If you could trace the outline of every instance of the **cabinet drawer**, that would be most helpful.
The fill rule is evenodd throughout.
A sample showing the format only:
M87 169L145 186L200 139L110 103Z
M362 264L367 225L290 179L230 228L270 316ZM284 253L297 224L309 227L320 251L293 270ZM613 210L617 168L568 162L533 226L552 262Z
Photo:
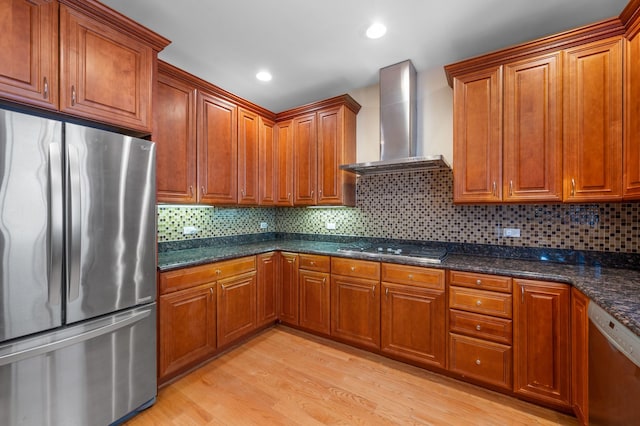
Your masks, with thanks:
M473 312L507 318L512 318L512 295L508 294L479 290L451 286L449 293L449 304L450 308L458 309Z
M473 338L450 333L449 345L450 351L450 371L500 387L508 389L512 389L512 348L508 346Z
M412 266L382 263L381 268L381 281L386 282L405 284L423 287L443 290L445 287L445 271L441 270Z
M380 263L378 262L366 261L331 257L331 274L336 275L349 276L361 278L365 278L379 280L380 274Z
M330 272L331 261L329 256L316 255L308 254L299 254L299 269L309 270L321 272Z
M449 281L450 285L495 291L510 293L512 292L512 279L509 277L493 275L473 273L454 271L449 271Z
M498 318L490 316L455 310L450 310L450 331L457 333L488 340L507 345L512 345L512 321L507 319Z
M215 281L219 279L256 270L255 256L250 256L241 258L224 261L198 266L186 268L160 273L160 294L164 294L180 290Z

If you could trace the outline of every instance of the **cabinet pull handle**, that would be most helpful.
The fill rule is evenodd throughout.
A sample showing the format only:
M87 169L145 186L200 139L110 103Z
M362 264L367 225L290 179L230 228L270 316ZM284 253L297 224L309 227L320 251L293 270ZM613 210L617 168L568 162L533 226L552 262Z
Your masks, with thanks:
M324 277L322 281L322 285L324 286L326 282L326 277Z
M210 294L213 295L213 288L212 287L208 290L210 290Z
M72 94L71 101L72 106L74 106L76 102L76 92L75 87L76 86L72 85L71 90Z
M525 291L524 286L521 286L521 303L524 304Z
M245 190L243 189L242 188L241 193L242 197L245 197Z
M495 180L492 185L492 194L495 198L497 195L497 185Z
M571 181L571 196L575 196L576 190L576 183L574 178L572 178Z
M513 182L514 181L510 180L509 185L509 196L513 196Z
M388 286L385 290L385 296L389 297L388 296L389 290Z
M204 198L205 193L205 189L204 186L201 186L201 194Z
M48 99L49 91L49 87L47 77L44 77L44 81L43 86L44 87L43 92L43 97L44 99Z
M482 301L481 300L477 300L476 302L476 306L480 306L482 305Z
M376 285L374 285L372 289L372 297L376 297L375 296Z
M314 190L312 190L310 195L312 199L313 197L314 199Z
M476 282L477 285L480 286L482 285L482 282L479 278Z
M291 197L291 193L288 193L287 198L288 201Z
M190 185L189 187L190 197L194 198L193 197L194 195L193 186L194 185Z

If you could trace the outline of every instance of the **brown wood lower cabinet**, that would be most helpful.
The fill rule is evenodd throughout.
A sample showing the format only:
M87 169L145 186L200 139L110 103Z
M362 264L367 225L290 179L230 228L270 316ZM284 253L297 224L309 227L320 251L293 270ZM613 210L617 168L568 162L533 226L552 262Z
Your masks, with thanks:
M331 279L331 336L364 347L375 349L380 349L380 283L379 278L380 264L376 262L337 258L332 258L331 267L332 272ZM346 275L333 275L337 271Z
M299 319L299 307L298 264L298 255L295 253L282 252L280 256L280 274L279 289L280 299L279 318L282 323L292 325L298 325Z
M440 270L382 263L381 326L381 349L384 353L422 364L430 365L442 368L446 368L446 317L445 272Z
M256 275L255 271L244 274L219 281L218 285L217 300L217 327L218 345L223 346L227 345L252 332L256 327L256 296L257 284Z
M571 351L572 355L571 364L571 380L573 407L574 412L580 423L584 425L588 424L588 376L589 334L589 326L588 309L589 299L576 288L572 288L571 297L571 306L572 340Z
M208 283L196 287L160 296L159 303L159 377L160 383L189 367L197 364L213 354L216 349L216 308L215 283Z
M570 356L570 287L565 284L528 280L514 279L515 294L514 311L514 392L557 407L567 409L571 407L570 390L571 369Z
M279 252L264 253L257 256L257 326L260 327L275 322L278 317L278 301L279 295L278 291L279 271Z
M449 342L449 350L450 370L463 376L478 380L502 388L511 389L512 377L512 347L495 343L481 339L458 335L451 332Z
M299 323L300 327L313 331L328 335L330 331L330 258L327 256L323 256L304 254L299 255L300 260L299 269Z

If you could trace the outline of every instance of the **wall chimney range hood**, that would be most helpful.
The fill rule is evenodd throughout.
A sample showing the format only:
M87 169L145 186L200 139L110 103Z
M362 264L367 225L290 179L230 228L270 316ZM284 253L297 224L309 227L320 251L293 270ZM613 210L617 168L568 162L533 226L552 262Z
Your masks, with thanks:
M442 155L427 156L417 157L417 108L416 71L410 60L406 61L380 69L380 161L341 165L340 169L362 175L400 172L410 170L430 170L451 169L449 165Z

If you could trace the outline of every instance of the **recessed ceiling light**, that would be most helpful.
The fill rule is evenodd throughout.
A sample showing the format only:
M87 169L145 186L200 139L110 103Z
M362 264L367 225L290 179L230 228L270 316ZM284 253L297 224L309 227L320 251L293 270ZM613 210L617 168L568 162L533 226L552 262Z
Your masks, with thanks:
M371 39L376 39L380 38L385 35L385 34L387 30L386 26L381 23L377 22L371 25L366 31L366 36Z
M266 82L270 81L272 79L272 75L267 71L261 71L256 74L256 78L261 81Z

